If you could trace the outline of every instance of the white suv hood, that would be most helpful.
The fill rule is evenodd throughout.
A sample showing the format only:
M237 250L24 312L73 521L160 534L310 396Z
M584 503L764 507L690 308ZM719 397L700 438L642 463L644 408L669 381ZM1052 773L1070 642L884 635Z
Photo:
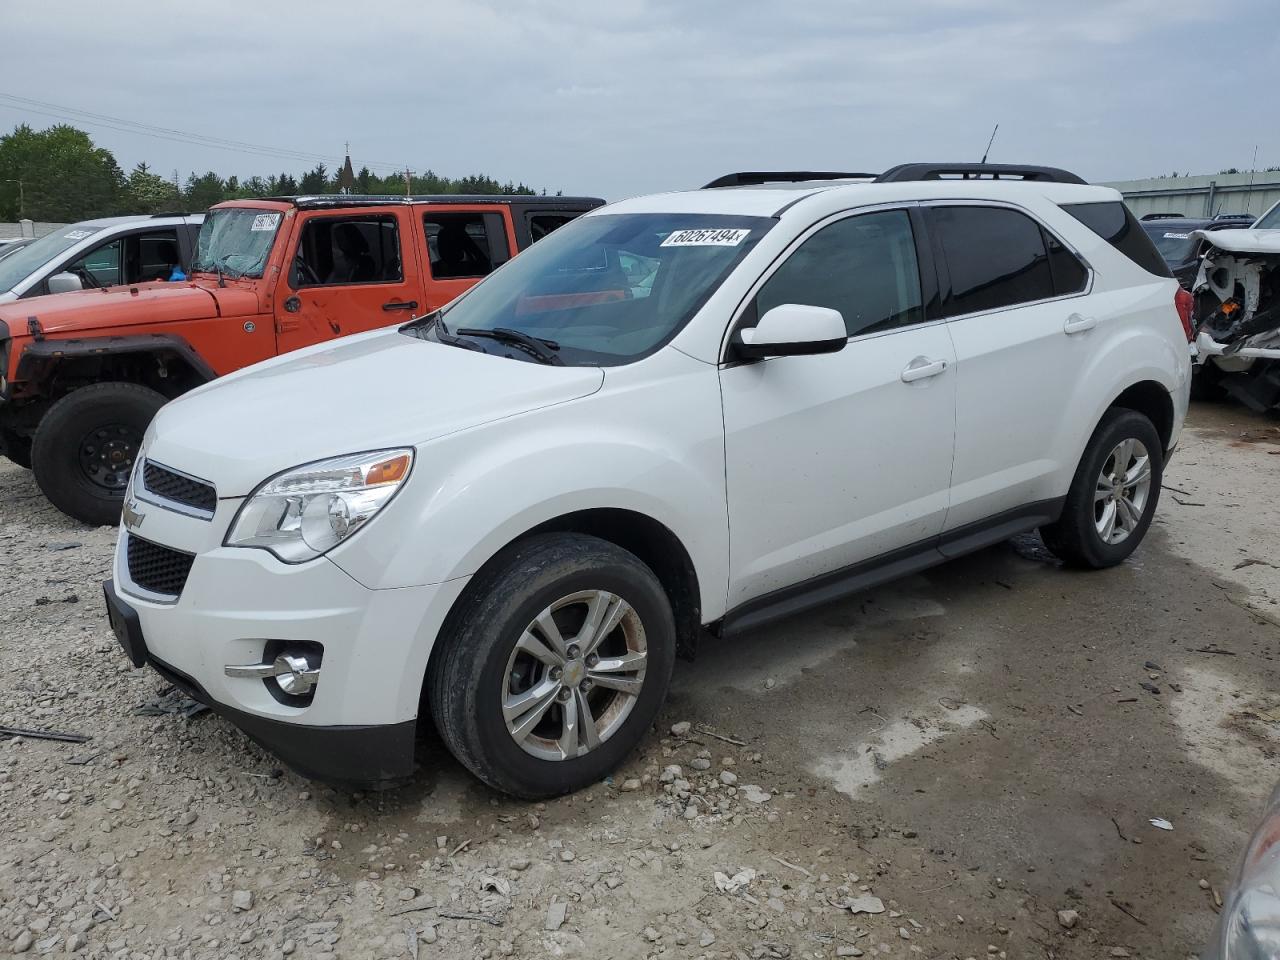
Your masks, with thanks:
M215 484L219 497L245 496L270 476L297 465L352 452L417 444L470 427L594 393L604 382L600 368L551 366L500 357L426 341L387 329L299 351L246 369L205 386L166 405L151 424L145 456Z

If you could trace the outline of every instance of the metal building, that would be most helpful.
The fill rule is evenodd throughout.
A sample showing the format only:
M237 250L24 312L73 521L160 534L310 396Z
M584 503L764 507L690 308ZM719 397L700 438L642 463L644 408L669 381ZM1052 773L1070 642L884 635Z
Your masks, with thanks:
M1156 178L1107 183L1103 185L1120 190L1133 213L1139 217L1152 213L1173 213L1190 217L1210 217L1222 214L1251 214L1257 217L1280 199L1280 171L1258 171L1254 173L1216 174L1196 176Z

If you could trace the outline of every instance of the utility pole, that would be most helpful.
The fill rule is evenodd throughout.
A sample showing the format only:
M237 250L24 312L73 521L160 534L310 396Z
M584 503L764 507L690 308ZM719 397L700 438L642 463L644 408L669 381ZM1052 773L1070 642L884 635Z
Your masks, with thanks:
M18 184L19 200L18 220L24 219L25 206L24 201L24 185L22 180L7 179L2 182Z
M1246 194L1246 205L1245 214L1251 213L1251 197L1254 178L1256 170L1258 146L1255 144L1253 155L1253 160L1251 164L1249 184Z
M411 195L411 182L412 172L407 166L404 172L405 190L405 196L407 197Z

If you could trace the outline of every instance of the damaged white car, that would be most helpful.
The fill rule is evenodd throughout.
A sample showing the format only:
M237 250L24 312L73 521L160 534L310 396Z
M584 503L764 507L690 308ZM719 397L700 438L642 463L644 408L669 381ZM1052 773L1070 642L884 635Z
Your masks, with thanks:
M1259 413L1280 406L1280 203L1269 210L1249 229L1194 232L1193 237L1205 243L1203 259L1193 287L1198 325L1196 345L1201 367L1197 376L1202 388L1223 390Z

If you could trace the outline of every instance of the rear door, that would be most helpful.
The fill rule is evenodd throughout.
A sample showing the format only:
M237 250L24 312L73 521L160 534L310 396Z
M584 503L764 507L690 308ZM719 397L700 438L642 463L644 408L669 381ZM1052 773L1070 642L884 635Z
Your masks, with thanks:
M1067 408L1073 386L1087 364L1095 343L1090 332L1099 321L1086 295L1092 275L1082 259L1024 209L997 203L939 203L925 206L939 264L943 304L957 358L955 466L945 532L1063 495L1054 485L1064 471L1065 429L1075 414Z
M418 272L413 267L413 253L411 208L406 205L369 208L350 208L305 214L294 232L293 248L288 254L275 299L275 314L278 348L281 353L338 337L405 321L422 310L423 292Z
M503 204L449 206L425 205L416 208L420 244L426 254L424 258L426 280L421 313L430 312L442 307L469 289L512 257L516 247L508 208Z

